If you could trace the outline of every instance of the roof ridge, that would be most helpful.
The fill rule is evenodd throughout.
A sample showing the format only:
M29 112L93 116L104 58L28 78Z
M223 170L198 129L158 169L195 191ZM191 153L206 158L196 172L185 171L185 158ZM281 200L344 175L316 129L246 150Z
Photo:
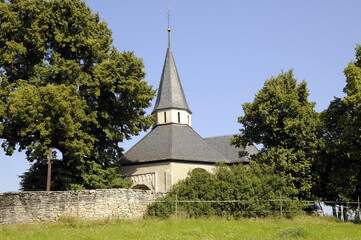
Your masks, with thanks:
M199 137L205 144L213 149L220 155L222 159L227 160L215 147L205 141L203 137L202 137L192 128L191 128L196 134L196 135L200 136Z
M237 134L229 134L217 136L210 137L206 137L203 139L209 139L214 138L225 137L230 136L241 135L241 133Z
M154 128L152 129L141 139L135 144L124 153L122 158L123 160L127 152L130 152L134 147L135 149L137 145L141 144L141 142L145 141L146 137L151 134L151 133Z

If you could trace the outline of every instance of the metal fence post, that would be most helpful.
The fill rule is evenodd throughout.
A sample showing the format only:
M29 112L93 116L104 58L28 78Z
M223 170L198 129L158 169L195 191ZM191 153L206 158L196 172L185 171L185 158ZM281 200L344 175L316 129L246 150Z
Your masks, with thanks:
M280 210L281 218L283 218L283 208L282 197L280 193Z
M79 207L80 198L79 193L80 195L79 191L78 189L77 194L77 208L76 223L77 228L79 224L79 212L80 210L79 209L80 205Z
M357 211L358 223L361 223L360 207L360 198L358 195L357 200Z
M177 194L176 192L175 199L175 212L176 220L178 220L178 201Z

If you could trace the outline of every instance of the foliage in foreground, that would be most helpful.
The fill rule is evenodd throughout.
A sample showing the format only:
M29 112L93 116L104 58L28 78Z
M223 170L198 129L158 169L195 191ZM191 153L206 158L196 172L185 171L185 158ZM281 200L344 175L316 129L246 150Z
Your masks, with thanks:
M99 239L104 240L116 239L135 240L175 239L200 240L207 239L211 240L228 239L257 239L261 240L266 239L282 240L287 239L310 239L314 240L333 239L360 239L361 226L349 223L342 223L333 218L329 218L309 217L304 216L291 219L251 219L253 220L242 219L237 221L218 218L203 220L205 219L171 220L162 221L154 220L132 220L110 221L81 221L78 223L74 221L63 221L55 223L47 223L27 225L5 226L0 226L0 239L7 240L27 239L36 240L48 239L57 240L90 239L95 240Z
M233 144L240 146L245 146L248 144L262 144L263 148L254 158L256 162L273 166L277 173L287 178L292 185L298 190L298 196L304 199L308 199L315 181L312 168L318 148L318 138L316 133L319 123L318 113L314 109L315 103L308 101L308 91L306 82L297 83L292 70L282 73L265 81L263 88L259 90L255 97L253 102L242 104L244 116L238 118L238 122L242 124L241 134L232 140Z
M23 175L21 184L23 190L42 190L46 181L45 166L37 162L45 158L49 148L56 148L62 152L64 158L53 165L57 173L52 177L53 190L108 188L130 185L122 180L117 170L123 149L119 145L123 140L151 127L152 117L146 115L145 109L149 107L155 93L144 79L143 62L131 52L120 52L112 46L112 38L111 31L98 15L93 13L82 0L38 0L26 1L10 0L0 2L0 139L5 139L2 145L7 155L11 155L15 150L25 151L29 161L35 164Z
M264 165L263 166L252 163L250 166L244 166L238 165L229 167L227 166L218 166L214 173L210 173L200 169L196 169L191 172L187 178L174 185L170 191L165 197L158 199L159 201L148 206L147 215L165 218L170 216L176 212L192 217L213 216L224 216L232 218L249 217L262 217L273 216L281 214L281 209L284 216L290 217L296 215L301 211L302 205L297 201L289 201L296 200L294 196L297 191L291 187L287 185L287 181L282 177L274 174L273 169ZM214 201L212 202L186 202L188 201ZM216 202L218 201L231 201L229 202Z

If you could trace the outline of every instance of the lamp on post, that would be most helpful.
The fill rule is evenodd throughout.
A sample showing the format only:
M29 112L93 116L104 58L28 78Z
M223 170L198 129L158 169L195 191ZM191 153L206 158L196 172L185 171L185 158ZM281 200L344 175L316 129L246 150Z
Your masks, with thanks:
M52 161L61 160L56 158L56 151L52 151L54 150L51 148L49 148L48 152L47 159L44 159L40 161L47 162L48 167L47 172L47 176L46 191L49 192L50 190L51 181L51 177Z

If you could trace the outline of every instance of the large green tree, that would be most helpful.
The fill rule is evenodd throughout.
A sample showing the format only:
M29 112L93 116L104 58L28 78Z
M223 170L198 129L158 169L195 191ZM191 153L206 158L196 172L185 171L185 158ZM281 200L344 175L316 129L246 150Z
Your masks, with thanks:
M0 5L0 137L6 140L1 145L9 156L17 149L26 151L27 159L35 163L30 170L22 176L22 185L25 190L43 189L44 181L44 166L37 161L44 158L49 147L58 148L63 154L63 160L54 164L53 189L116 187L123 184L116 171L123 150L119 144L124 140L150 127L153 118L145 115L145 108L149 107L155 93L144 79L143 62L131 52L119 52L112 45L111 31L98 15L93 13L82 0L1 0Z
M315 103L308 101L308 94L307 85L305 80L298 84L291 71L283 72L279 75L266 80L262 89L257 93L253 102L243 104L244 115L237 120L242 124L241 135L233 139L233 144L241 146L252 143L261 144L263 147L259 153L254 158L256 162L269 165L274 167L276 172L288 178L291 183L299 190L299 197L304 198L310 197L310 191L314 183L314 178L312 174L312 168L318 146L316 131L319 124L318 114L314 110Z
M360 196L361 182L361 89L361 46L357 44L356 51L356 61L350 62L344 71L346 78L346 85L343 91L347 95L343 98L335 98L330 104L328 108L321 115L323 125L324 151L318 167L321 177L318 189L323 198L327 199L347 201L352 200L356 200Z

